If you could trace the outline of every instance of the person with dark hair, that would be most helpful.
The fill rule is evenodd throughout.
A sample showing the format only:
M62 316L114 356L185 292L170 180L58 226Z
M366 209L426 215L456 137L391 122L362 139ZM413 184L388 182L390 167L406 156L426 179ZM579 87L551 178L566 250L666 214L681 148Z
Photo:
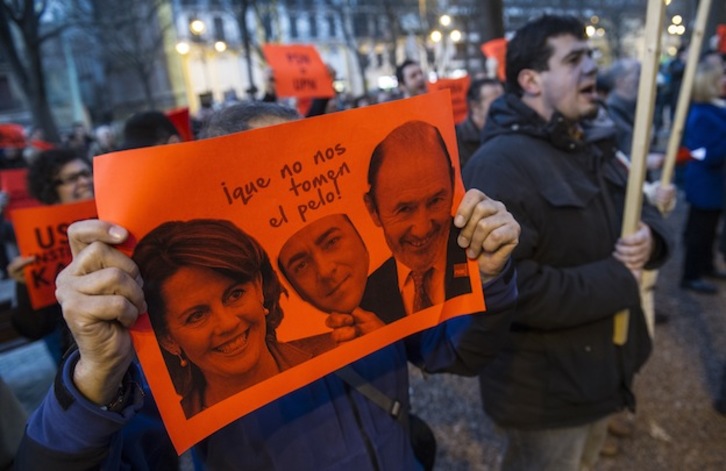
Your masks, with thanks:
M121 149L124 150L176 143L181 141L178 130L167 116L162 112L154 110L136 113L126 120L123 131Z
M387 408L337 373L329 374L258 409L209 436L194 448L207 469L321 470L345 469L420 470L424 468L413 448L409 421L408 360L430 372L443 371L472 375L479 371L502 345L516 298L516 276L507 260L519 237L519 227L503 206L476 190L469 190L455 214L460 243L478 263L487 295L487 313L454 318L443 324L387 346L345 367L365 382L366 391L377 390L397 408ZM69 356L43 405L31 417L17 457L18 469L152 469L148 461L169 448L163 440L156 449L133 454L125 451L138 445L124 441L123 432L144 400L133 385L142 380L133 366L133 350L128 329L143 311L154 310L153 302L144 296L148 279L139 275L139 267L114 246L127 240L129 233L123 228L104 221L92 220L74 224L68 229L74 260L57 279L58 295L80 349ZM264 306L272 312L277 295L268 293L263 285ZM157 469L172 469L169 463L160 462ZM219 244L228 244L226 236Z
M318 309L329 314L325 324L331 328L343 325L343 329L334 331L331 336L335 342L346 341L369 332L383 326L383 322L374 314L359 308L366 286L370 260L368 250L362 238L347 214L332 214L311 222L290 237L281 248L278 258L278 267L285 278L302 299Z
M460 164L460 168L464 168L465 165L481 144L481 130L483 129L490 106L492 102L504 93L504 88L499 80L491 78L480 78L472 81L467 91L466 95L469 112L467 118L462 122L456 125L456 132Z
M28 190L32 197L47 205L68 203L93 198L93 181L90 163L84 158L79 156L71 150L57 149L52 149L41 153L29 168L27 178Z
M484 410L503 430L509 442L502 462L503 471L528 469L573 471L593 468L605 437L609 416L623 408L634 408L633 378L650 354L651 342L641 306L638 283L642 270L662 266L670 251L663 219L653 206L642 205L642 220L633 234L620 237L627 182L627 168L618 161L614 127L585 127L586 122L595 116L600 105L595 85L597 70L582 22L574 17L545 15L522 26L508 44L506 65L507 93L492 105L482 136L482 145L464 170L464 186L485 188L510 209L522 227L522 237L512 256L518 271L519 300L508 343L480 377ZM627 336L614 336L617 313L628 309Z
M284 317L279 298L285 291L281 285L266 253L256 240L228 221L198 219L184 222L175 221L162 224L143 237L135 249L133 257L144 279L144 294L148 307L149 317L176 390L181 397L184 413L189 417L244 389L311 358L312 354L290 344L278 342L274 331Z
M404 99L422 94L428 91L427 79L419 63L410 59L407 59L396 67L395 73L398 83L398 88L403 94Z
M374 149L369 165L368 177L369 191L363 196L366 207L375 225L381 228L392 256L370 275L361 307L376 314L384 322L389 323L457 296L471 292L471 286L466 268L466 254L457 243L457 232L451 216L454 191L454 170L448 150L438 129L431 124L421 121L409 121L392 130ZM413 154L418 160L411 160Z

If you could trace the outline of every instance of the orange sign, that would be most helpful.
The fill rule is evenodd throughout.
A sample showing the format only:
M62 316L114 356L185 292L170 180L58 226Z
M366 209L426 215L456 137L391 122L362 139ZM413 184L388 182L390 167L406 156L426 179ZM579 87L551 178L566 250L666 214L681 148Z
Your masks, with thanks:
M327 97L335 96L332 84L332 80L326 67L315 48L308 45L279 45L267 44L262 46L263 53L267 61L273 70L276 94L280 97L296 97L300 98Z
M451 97L454 120L457 124L465 120L468 114L468 105L466 96L470 83L470 76L466 76L456 79L440 79L435 82L430 82L428 87L429 91L435 91L447 89L451 91Z
M55 303L55 280L58 274L72 259L66 232L69 225L76 221L95 218L97 213L93 199L70 204L43 206L15 210L12 214L15 233L20 254L24 256L35 256L35 261L25 269L25 279L32 307L38 309Z
M247 413L400 339L459 315L484 310L478 267L455 242L457 231L452 225L452 213L465 192L459 176L457 148L449 92L436 92L405 100L316 117L212 139L108 154L93 159L99 218L126 226L132 238L122 249L133 256L141 272L149 311L132 329L135 348L173 443L179 452ZM419 211L396 210L420 199L436 216L424 239L409 243L406 218ZM329 325L332 319L348 319L357 327L340 343ZM431 269L417 275L405 264L431 255ZM215 319L229 321L229 337L217 337L212 328ZM427 293L415 287L416 279L431 279ZM422 184L422 172L434 171L434 183ZM375 192L368 184L369 166L376 176ZM402 225L391 224L391 213L396 212ZM448 169L454 166L454 182Z
M506 80L506 60L507 40L504 38L495 38L481 45L481 49L484 55L497 61L497 76L500 81L505 82Z

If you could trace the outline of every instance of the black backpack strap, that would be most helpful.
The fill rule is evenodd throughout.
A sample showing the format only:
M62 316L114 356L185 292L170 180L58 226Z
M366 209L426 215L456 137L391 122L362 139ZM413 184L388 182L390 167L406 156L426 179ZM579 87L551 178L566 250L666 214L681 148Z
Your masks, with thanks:
M374 386L350 366L346 366L334 372L339 378L386 412L390 414L393 418L401 423L404 427L408 428L408 410L405 409L400 401L392 398L387 395Z

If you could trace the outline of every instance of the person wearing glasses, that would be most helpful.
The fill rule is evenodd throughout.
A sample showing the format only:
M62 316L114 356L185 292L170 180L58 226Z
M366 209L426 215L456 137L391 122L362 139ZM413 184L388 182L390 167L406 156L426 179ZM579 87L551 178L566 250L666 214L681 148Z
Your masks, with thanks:
M45 205L63 204L76 202L93 198L93 178L91 164L84 158L80 157L73 151L65 149L53 149L41 152L28 168L27 184L30 195ZM49 351L55 360L59 362L63 353L70 344L71 338L63 321L60 307L57 303L37 310L32 308L25 283L24 270L35 261L33 256L17 256L8 265L7 272L16 282L16 297L17 305L11 317L14 328L23 336L35 340L44 338Z

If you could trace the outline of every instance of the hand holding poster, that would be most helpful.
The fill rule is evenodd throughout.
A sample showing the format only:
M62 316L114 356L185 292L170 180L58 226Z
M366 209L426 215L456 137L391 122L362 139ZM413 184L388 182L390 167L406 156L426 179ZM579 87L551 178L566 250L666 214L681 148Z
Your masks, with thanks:
M55 292L55 280L58 274L72 259L66 231L72 222L96 217L96 209L94 200L87 200L82 202L18 209L13 211L13 224L20 255L35 257L34 263L25 268L25 279L32 307L36 310L56 303Z
M314 47L305 45L279 45L267 44L262 46L264 56L273 70L276 94L280 97L295 97L299 98L330 97L334 96L334 91L332 85L332 79L325 65Z
M455 242L459 231L452 225L452 213L462 196L449 94L445 92L201 141L105 155L94 160L99 217L128 228L132 240L124 249L134 257L142 275L148 310L132 330L134 344L170 436L180 452L230 422L391 343L456 316L484 310L478 267ZM423 231L409 221L421 213L427 222Z

